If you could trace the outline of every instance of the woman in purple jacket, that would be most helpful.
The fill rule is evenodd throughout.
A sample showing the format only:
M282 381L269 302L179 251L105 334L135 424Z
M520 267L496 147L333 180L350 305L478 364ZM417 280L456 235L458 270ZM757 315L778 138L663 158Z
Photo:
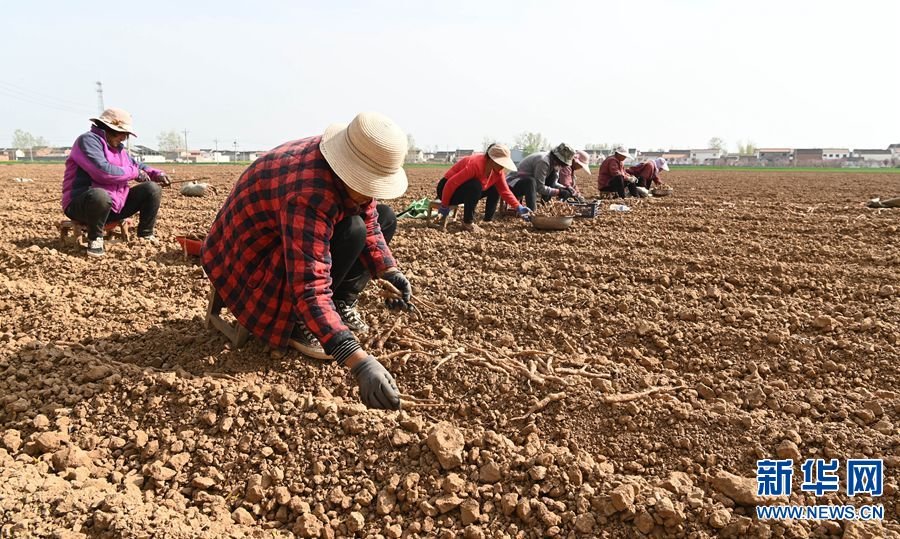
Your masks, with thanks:
M90 131L77 138L67 159L64 177L62 205L64 213L72 220L88 226L88 242L87 255L97 257L104 256L103 227L109 221L119 221L139 212L138 238L155 242L154 227L161 199L161 187L171 183L165 173L134 160L122 145L129 135L136 136L133 132L131 114L121 109L111 108L106 110L98 118L91 118L93 125ZM128 187L132 180L141 182L133 188Z

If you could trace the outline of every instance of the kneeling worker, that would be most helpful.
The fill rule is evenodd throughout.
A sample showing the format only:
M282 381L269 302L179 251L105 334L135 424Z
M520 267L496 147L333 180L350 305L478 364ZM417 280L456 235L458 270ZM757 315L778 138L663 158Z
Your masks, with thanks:
M276 348L292 347L309 356L324 359L330 357L350 369L358 384L362 402L372 408L400 409L400 396L394 378L373 356L366 353L354 334L368 330L356 309L356 298L374 275L389 282L401 292L403 299L387 300L388 309L410 309L411 284L397 268L388 244L397 226L393 210L375 200L400 197L407 189L407 178L402 167L407 151L407 135L391 120L377 113L361 113L348 125L331 125L323 135L287 142L258 158L240 177L215 220L203 246L202 263L214 287L228 309L249 332Z

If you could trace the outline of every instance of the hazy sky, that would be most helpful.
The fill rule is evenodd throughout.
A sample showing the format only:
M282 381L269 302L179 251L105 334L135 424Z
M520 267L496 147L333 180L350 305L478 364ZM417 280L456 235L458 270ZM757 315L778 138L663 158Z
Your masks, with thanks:
M577 145L618 142L640 148L704 147L711 136L722 136L733 150L739 139L750 139L760 146L884 148L900 141L900 2L895 0L730 2L722 1L351 1L92 2L4 0L0 46L5 60L0 75L0 147L10 144L14 129L20 128L65 146L88 127L87 117L96 112L95 81L103 81L106 105L123 107L133 114L139 142L155 148L160 131L188 129L189 146L231 148L235 138L241 149L267 149L284 141L320 133L332 121L348 122L358 111L375 110L389 115L426 149L480 148L485 137L511 143L520 131L539 131L552 141Z

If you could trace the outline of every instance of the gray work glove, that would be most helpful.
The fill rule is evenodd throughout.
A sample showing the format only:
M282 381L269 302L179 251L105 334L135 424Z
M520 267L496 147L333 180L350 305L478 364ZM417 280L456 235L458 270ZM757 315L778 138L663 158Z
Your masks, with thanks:
M357 363L350 371L357 381L361 400L367 407L379 409L394 410L400 410L400 395L394 377L373 356L369 355Z
M401 298L391 298L385 299L385 304L389 310L411 310L411 285L409 281L399 270L393 268L383 273L381 278L394 286L401 294Z
M152 180L147 172L143 170L139 170L138 175L136 179L137 182L142 183Z

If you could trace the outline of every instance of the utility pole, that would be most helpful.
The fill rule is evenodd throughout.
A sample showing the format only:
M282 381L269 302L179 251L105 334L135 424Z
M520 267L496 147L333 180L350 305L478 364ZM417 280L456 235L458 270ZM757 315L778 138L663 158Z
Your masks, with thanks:
M183 132L184 136L185 153L189 155L188 138L187 139L188 132L189 131L185 129Z
M96 83L96 92L98 96L98 114L102 114L105 109L104 103L103 94L102 82L98 81Z
M218 144L219 140L218 138L214 138L213 140L215 145L215 151L218 152Z
M238 142L236 140L233 142L234 152L234 160L237 161L238 161L237 156L238 158L237 150L238 146Z

